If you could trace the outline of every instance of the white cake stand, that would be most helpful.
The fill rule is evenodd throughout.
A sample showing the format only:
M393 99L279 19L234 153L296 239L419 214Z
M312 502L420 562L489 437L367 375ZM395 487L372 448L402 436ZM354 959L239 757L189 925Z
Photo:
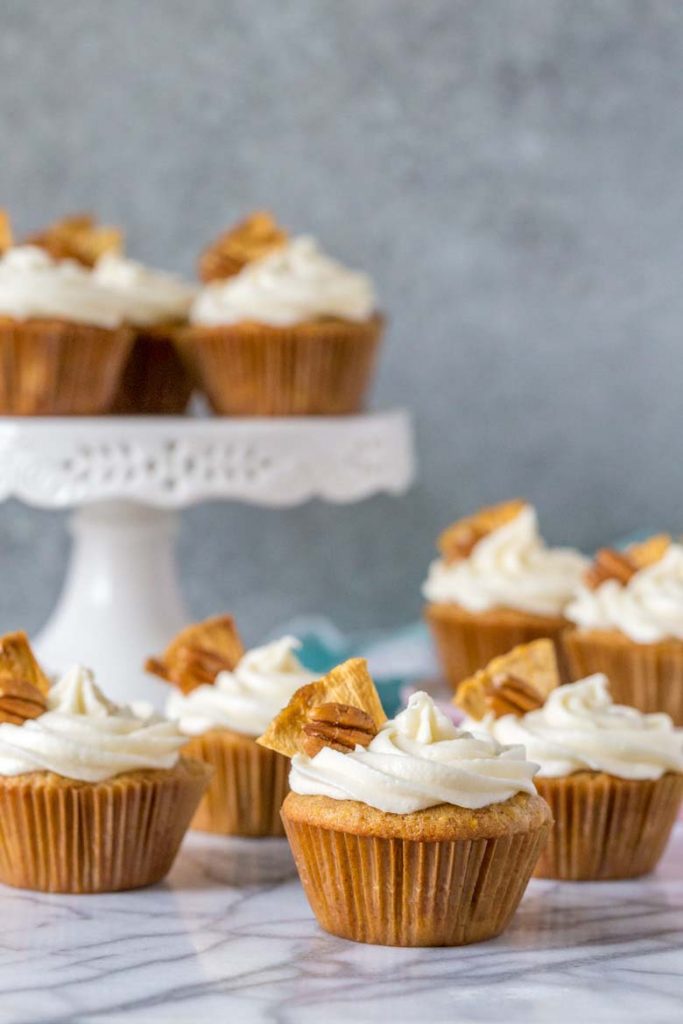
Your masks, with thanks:
M380 492L400 494L409 488L415 472L410 420L403 410L349 417L273 419L117 418L0 418L0 501L14 497L29 505L50 509L77 508L72 520L73 547L64 585L56 607L35 641L36 651L48 670L56 672L77 661L94 667L106 691L118 701L146 698L159 707L167 692L164 686L144 674L141 667L146 655L161 651L176 631L189 621L179 586L174 554L178 509L209 500L234 500L270 507L294 506L315 497L332 502L355 502Z

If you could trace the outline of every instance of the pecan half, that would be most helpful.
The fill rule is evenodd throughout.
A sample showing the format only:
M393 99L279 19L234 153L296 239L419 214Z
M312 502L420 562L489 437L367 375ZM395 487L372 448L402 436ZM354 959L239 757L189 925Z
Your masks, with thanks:
M626 584L637 571L637 567L629 556L625 554L610 548L602 548L596 553L593 563L584 575L584 581L589 588L595 589L607 580L614 579L622 585Z
M308 715L308 719L303 728L306 738L303 745L304 752L311 758L325 746L344 753L352 752L358 744L367 747L377 733L377 729L373 720L369 714L361 709L350 705L335 703L326 703L312 708Z
M223 280L240 272L247 264L264 257L287 242L287 234L267 211L256 211L232 228L222 234L204 250L200 258L199 267L199 277L206 283L216 280Z
M90 214L76 214L64 218L50 225L43 230L30 236L26 241L43 249L56 260L72 259L88 267L93 267L99 258L106 252L113 252L119 254L122 250L122 234L119 229L106 225L98 225Z
M28 719L33 719L43 714L47 709L45 697L35 685L20 679L0 681L0 722L19 725Z
M511 714L520 717L529 712L541 708L544 702L543 697L533 685L514 675L506 675L494 681L492 689L485 699L489 709L496 718Z

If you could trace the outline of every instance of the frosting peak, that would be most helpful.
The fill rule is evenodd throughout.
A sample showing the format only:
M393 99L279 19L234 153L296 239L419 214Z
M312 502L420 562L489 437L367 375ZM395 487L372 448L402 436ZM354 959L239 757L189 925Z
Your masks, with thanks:
M286 636L267 645L247 651L233 671L219 673L213 684L199 686L188 694L172 693L167 704L167 713L170 718L177 719L181 731L187 735L199 735L215 728L226 728L255 738L264 732L270 722L288 702L295 691L317 677L302 666L295 652L301 645L294 637Z
M210 283L202 289L192 307L190 318L195 323L207 325L234 324L243 321L252 321L277 326L286 326L317 318L332 317L360 321L372 316L376 303L372 282L367 275L348 269L322 252L314 239L308 236L299 236L265 256L248 264L237 275Z
M422 592L429 601L459 604L470 612L481 612L497 608L510 608L541 615L561 615L588 564L588 560L574 550L563 548L547 548L539 534L536 510L526 504L515 518L494 530L477 542L468 557L449 564L438 558L432 564Z
M615 580L607 580L591 591L583 582L578 586L574 599L567 607L567 617L582 628L601 630L618 630L637 643L654 643L669 638L683 640L683 544L670 544L662 559L638 571L623 585Z
M388 813L407 814L444 803L474 809L505 801L519 792L535 793L533 778L538 766L527 761L522 746L502 746L491 737L459 730L439 711L426 693L412 695L407 708L393 719L386 722L367 748L359 747L347 755L326 746L312 758L297 753L291 762L290 787L294 792L306 795L323 795L334 799L359 801Z
M585 770L602 772L625 779L658 779L668 771L683 772L683 730L676 729L667 714L644 714L634 708L614 704L610 696L608 680L603 674L596 674L573 684L561 686L551 692L543 708L530 712L520 718L510 715L484 721L483 727L501 743L524 743L528 756L541 765L540 776L561 777Z
M61 776L86 782L100 782L125 772L143 769L169 769L175 765L185 739L174 724L155 715L140 717L127 707L120 707L107 700L95 684L91 672L76 665L48 692L48 709L44 714L21 725L0 723L0 776L13 776L36 771L49 771Z

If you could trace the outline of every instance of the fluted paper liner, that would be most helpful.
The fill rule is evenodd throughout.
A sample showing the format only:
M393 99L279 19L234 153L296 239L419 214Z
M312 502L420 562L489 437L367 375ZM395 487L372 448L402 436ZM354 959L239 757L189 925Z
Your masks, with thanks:
M174 340L180 328L169 325L136 329L133 344L126 362L110 409L112 413L126 415L179 415L185 412L194 387L193 379L175 347Z
M572 880L604 880L636 877L653 871L663 854L683 797L683 775L668 773L658 780L623 780L605 774L584 772L562 778L535 778L538 793L549 803L555 822L547 844L542 852L534 873L538 877Z
M558 667L562 682L568 681L566 661L560 639L568 624L563 617L539 616L513 610L502 609L478 613L472 613L454 604L431 603L426 606L425 615L433 636L443 671L449 684L456 690L460 682L486 666L494 658L507 653L514 647L544 638L553 639L558 660Z
M93 415L105 412L111 404L131 341L130 333L126 328L111 330L91 325L58 320L37 320L17 321L0 317L0 415Z
M359 835L290 819L283 809L285 827L305 893L321 927L334 935L360 942L396 946L454 946L491 939L506 928L522 897L548 832L549 825L494 838L429 841Z
M179 342L181 351L216 411L223 414L276 416L299 415L340 415L363 410L374 370L383 327L383 318L376 316L362 322L329 319L279 327L249 323L211 327L194 325L181 333Z
M578 679L597 672L606 673L614 702L635 707L644 713L667 712L677 726L683 726L683 642L674 640L650 644L639 644L616 632L569 630L564 635L564 644L572 677Z
M20 888L67 893L100 893L136 888L158 882L168 873L201 795L207 785L209 773L205 765L182 758L172 770L130 772L100 783L83 783L42 772L0 779L0 882Z
M289 760L282 755L258 745L253 739L225 730L213 730L191 740L183 750L186 754L204 761L214 769L214 775L207 791L200 803L191 825L193 829L222 834L254 837L283 836L284 832L280 816L280 809L288 791Z

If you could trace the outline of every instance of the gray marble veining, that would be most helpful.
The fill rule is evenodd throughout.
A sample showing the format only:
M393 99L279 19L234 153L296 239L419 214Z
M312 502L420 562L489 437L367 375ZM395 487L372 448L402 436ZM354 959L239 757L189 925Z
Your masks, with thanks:
M679 826L662 865L652 877L630 882L573 885L533 880L508 933L490 943L455 949L396 949L359 945L334 938L318 930L299 885L285 841L253 842L190 834L166 884L144 891L93 897L51 896L5 889L0 890L0 1020L5 1024L66 1024L73 1021L197 1022L205 1020L287 1024L378 1024L385 1021L532 1024L539 1022L595 1024L679 1024L683 997L683 824Z

